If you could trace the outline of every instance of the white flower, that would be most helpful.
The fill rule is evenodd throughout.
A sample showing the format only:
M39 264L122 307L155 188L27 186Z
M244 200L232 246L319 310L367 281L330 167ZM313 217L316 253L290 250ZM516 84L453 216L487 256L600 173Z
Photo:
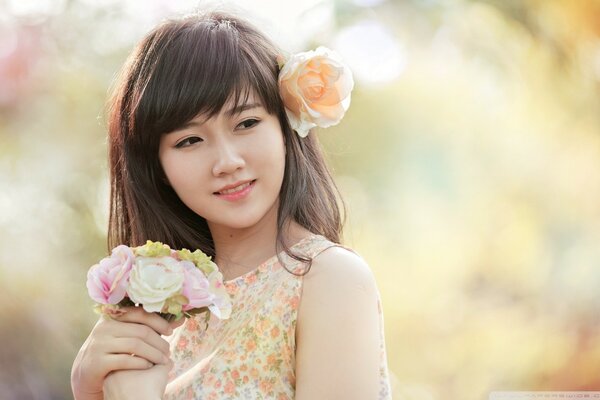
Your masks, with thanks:
M160 257L149 257L137 256L130 274L128 293L129 297L136 305L142 304L145 311L150 312L163 312L163 308L167 299L173 296L181 293L182 288L185 276L183 269L179 262L173 258L168 256Z

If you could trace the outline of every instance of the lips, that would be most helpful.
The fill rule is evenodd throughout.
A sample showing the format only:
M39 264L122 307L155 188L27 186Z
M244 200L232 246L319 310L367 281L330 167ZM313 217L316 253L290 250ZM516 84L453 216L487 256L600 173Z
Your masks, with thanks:
M223 187L218 191L212 193L215 194L220 195L231 194L242 191L255 181L256 180L247 180L245 181L240 181L230 185L227 185Z

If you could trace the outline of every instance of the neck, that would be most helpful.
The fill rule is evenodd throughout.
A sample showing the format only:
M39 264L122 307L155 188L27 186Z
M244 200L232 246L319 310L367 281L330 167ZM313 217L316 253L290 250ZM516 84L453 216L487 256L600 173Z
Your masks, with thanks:
M215 261L223 275L225 280L230 280L252 270L277 253L276 245L277 231L277 209L273 212L269 212L259 222L248 228L237 229L229 227L209 225L215 248ZM284 230L283 239L289 247L311 233L295 222L291 222Z
M228 270L234 267L240 268L241 267L251 268L275 253L275 246L277 231L276 215L271 215L268 214L252 227L238 229L221 226L210 226L211 233L215 248L215 262L224 273Z

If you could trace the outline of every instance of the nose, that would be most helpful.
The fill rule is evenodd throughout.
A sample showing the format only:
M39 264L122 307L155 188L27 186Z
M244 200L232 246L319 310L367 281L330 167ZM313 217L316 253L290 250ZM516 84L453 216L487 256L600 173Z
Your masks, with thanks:
M230 174L241 168L245 165L244 159L240 153L239 149L237 149L235 144L230 142L227 140L220 140L218 144L215 147L215 159L212 170L214 176L220 176L226 174Z

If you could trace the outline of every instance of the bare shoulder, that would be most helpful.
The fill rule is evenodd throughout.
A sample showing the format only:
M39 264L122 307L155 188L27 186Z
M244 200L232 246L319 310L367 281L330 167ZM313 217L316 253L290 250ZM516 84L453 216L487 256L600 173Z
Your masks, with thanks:
M296 400L340 398L352 400L377 398L379 387L379 332L376 283L370 267L363 258L349 250L335 246L327 249L314 257L312 267L303 279L303 288L297 317L296 336L296 371L297 375Z
M311 269L304 277L302 293L298 315L298 327L300 332L320 319L334 318L339 319L343 318L345 314L352 314L358 309L365 309L376 310L377 294L377 288L375 278L369 265L361 256L343 247L335 246L323 251L313 258Z
M345 248L337 246L333 246L323 251L313 258L312 266L309 272L304 278L304 291L309 295L313 294L323 296L336 296L341 294L345 291L362 291L366 293L373 293L376 289L376 285L373 273L367 262L359 255Z

